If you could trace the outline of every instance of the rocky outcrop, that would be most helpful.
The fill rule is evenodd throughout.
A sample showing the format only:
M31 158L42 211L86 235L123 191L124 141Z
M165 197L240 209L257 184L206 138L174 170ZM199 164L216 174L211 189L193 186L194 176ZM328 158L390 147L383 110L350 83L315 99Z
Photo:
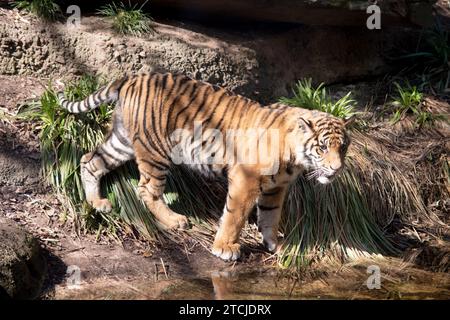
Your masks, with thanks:
M46 262L41 253L40 246L36 239L7 219L0 218L0 295L11 297L15 299L32 299L37 297L41 291L46 274Z
M110 21L97 17L82 17L81 28L73 29L62 23L45 24L30 16L21 16L16 11L4 10L0 12L0 74L21 74L53 78L68 78L85 73L98 74L110 79L124 74L152 70L161 70L185 74L197 79L224 86L238 93L265 103L275 101L281 96L289 94L293 84L300 78L311 77L316 82L332 83L342 81L349 81L386 72L388 68L385 59L386 53L394 46L398 46L404 34L396 29L381 32L371 31L366 28L350 28L291 26L252 28L251 34L231 32L201 26L154 24L156 33L138 38L118 35L112 31Z

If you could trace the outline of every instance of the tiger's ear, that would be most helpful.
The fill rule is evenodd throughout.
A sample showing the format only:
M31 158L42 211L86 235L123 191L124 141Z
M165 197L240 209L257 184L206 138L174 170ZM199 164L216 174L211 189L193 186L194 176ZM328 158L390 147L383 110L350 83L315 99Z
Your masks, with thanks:
M348 128L356 121L356 116L354 115L350 116L349 118L345 119L344 120L344 125L347 129Z
M313 133L313 129L312 124L309 120L303 119L305 118L300 117L299 119L300 125L304 133Z

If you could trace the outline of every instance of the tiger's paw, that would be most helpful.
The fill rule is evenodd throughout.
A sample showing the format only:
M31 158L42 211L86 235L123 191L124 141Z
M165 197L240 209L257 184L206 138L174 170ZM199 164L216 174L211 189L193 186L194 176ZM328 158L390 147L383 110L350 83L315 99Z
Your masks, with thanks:
M183 230L187 229L189 226L189 222L186 216L178 214L172 214L167 220L163 222L164 226L168 229L177 230L175 229Z
M275 253L277 251L278 247L278 243L276 239L270 238L265 238L264 240L263 238L263 243L266 248L269 252Z
M101 212L108 213L112 211L112 206L109 200L107 199L97 199L92 201L92 205L96 210Z
M237 260L240 256L240 244L236 243L228 244L230 243L224 243L219 241L215 241L212 248L212 254L226 261L233 261Z
M277 252L279 248L278 243L277 231L272 228L266 228L261 230L263 244L268 251L273 253Z

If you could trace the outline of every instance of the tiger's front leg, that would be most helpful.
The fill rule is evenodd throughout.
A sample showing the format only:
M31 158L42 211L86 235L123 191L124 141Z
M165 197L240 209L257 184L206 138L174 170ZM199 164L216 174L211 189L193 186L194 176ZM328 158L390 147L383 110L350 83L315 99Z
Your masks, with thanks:
M281 216L284 199L287 190L287 186L278 186L263 190L257 201L257 206L258 228L263 237L263 242L265 246L269 251L274 252L277 250L278 239L277 239L279 223Z
M225 206L219 229L216 234L212 249L212 253L216 256L224 260L237 260L240 256L240 248L239 239L241 231L244 226L249 214L254 206L259 193L259 181L254 175L241 169L229 171L229 184L227 197Z

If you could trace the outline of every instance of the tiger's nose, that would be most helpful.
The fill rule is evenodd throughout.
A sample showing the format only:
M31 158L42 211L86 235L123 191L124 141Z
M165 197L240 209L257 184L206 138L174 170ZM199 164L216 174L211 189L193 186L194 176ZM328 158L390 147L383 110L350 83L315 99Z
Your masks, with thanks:
M338 164L332 165L331 164L330 169L336 172L342 169L343 165L340 163Z

